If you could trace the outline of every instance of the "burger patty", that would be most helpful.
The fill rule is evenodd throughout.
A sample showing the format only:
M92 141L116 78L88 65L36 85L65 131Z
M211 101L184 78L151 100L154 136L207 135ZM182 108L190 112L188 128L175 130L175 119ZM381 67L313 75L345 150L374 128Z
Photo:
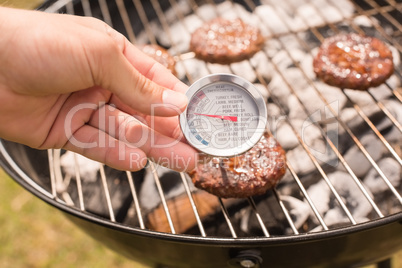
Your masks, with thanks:
M386 44L376 38L352 33L350 34L341 34L325 39L320 48L318 53L314 59L313 63L314 71L318 77L328 84L334 86L342 88L347 88L361 90L365 90L371 87L375 87L385 82L392 74L394 70L392 53Z
M241 155L230 158L220 158L216 157L206 163L199 164L195 170L190 173L193 183L197 188L202 189L210 193L223 198L242 198L251 196L264 194L268 190L274 187L284 175L286 170L285 166L286 160L285 151L273 137L266 133L256 145L249 151Z
M191 37L190 46L190 50L194 52L197 58L213 63L227 64L244 60L252 56L261 49L264 43L264 39L258 28L252 26L245 23L240 19L229 20L222 18L215 18L194 31Z
M165 49L159 46L159 45L152 44L148 44L146 45L142 45L138 47L143 51L141 52L143 52L154 59L160 63L165 67L171 71L176 76L176 72L175 68L176 62L172 55Z

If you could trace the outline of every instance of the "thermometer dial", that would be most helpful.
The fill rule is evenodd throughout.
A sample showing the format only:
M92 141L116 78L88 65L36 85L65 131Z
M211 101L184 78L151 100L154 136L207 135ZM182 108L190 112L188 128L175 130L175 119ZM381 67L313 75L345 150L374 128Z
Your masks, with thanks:
M200 151L212 156L227 157L233 156L244 153L250 149L259 141L265 130L267 119L267 110L265 100L259 92L252 84L240 77L228 74L214 74L202 78L191 85L186 94L189 100L187 108L180 116L180 124L183 132L188 142L194 147Z

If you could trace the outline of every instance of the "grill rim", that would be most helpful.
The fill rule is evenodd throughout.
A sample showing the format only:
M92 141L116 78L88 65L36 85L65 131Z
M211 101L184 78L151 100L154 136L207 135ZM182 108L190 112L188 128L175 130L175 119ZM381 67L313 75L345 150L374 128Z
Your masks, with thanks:
M21 186L40 199L64 212L81 219L87 220L98 225L131 234L160 239L184 243L188 242L200 244L226 245L235 246L242 246L251 244L256 245L278 245L297 242L316 241L342 236L373 229L390 224L399 222L402 229L402 212L397 213L361 223L319 231L320 232L297 234L290 234L282 236L275 236L265 237L261 236L251 237L239 237L235 238L229 237L219 237L209 236L203 237L199 235L179 234L159 232L132 226L126 226L126 225L108 220L94 214L79 210L63 204L62 201L58 201L41 192L28 183L24 176L28 177L37 187L43 189L26 174L13 159L4 145L10 146L21 145L16 143L0 139L0 164L6 172Z

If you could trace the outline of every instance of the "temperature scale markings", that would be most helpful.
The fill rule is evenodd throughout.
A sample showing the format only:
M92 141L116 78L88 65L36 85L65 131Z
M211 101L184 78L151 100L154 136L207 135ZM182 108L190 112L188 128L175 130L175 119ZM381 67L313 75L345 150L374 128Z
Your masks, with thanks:
M190 130L191 132L195 137L195 138L203 144L207 146L209 145L209 143L201 137L198 133L198 132L193 129Z

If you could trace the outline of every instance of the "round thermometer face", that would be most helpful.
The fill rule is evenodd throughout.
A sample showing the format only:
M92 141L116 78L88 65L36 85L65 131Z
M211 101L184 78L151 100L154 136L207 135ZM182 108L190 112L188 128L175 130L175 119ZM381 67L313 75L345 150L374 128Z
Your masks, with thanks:
M265 130L267 119L267 110L265 101L259 92L252 84L240 77L228 74L214 74L200 79L189 88L186 94L189 100L188 107L180 116L180 124L183 132L188 142L194 147L200 151L212 156L227 157L241 154L249 150L259 141Z

